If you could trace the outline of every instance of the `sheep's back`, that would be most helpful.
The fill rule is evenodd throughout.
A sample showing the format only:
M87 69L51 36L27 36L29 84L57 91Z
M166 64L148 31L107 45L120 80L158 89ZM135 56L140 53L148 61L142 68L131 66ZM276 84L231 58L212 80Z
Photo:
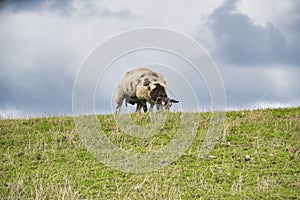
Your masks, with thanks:
M138 68L127 72L126 73L121 79L119 88L124 94L128 94L130 96L134 96L136 95L136 91L138 87L142 87L146 85L148 84L146 83L160 83L166 87L166 83L164 77L160 74L151 70L142 68Z

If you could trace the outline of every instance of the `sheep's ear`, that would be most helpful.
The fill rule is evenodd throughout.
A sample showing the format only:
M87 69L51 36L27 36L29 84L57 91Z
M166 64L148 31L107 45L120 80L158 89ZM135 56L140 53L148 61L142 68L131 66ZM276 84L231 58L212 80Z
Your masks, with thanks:
M174 103L179 103L179 101L174 99L170 99L169 102Z

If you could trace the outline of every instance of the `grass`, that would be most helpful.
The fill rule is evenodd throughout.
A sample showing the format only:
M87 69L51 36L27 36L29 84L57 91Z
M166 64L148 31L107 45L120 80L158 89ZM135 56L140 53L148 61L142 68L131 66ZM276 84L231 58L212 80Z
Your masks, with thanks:
M300 108L289 108L285 109L271 109L263 110L230 112L226 113L226 118L221 136L216 146L205 159L199 159L198 154L205 134L208 129L211 113L194 113L199 116L199 126L192 145L179 160L160 170L141 174L121 172L107 167L96 159L84 147L75 129L73 118L69 117L60 117L14 120L0 120L0 199L300 199ZM112 115L102 115L98 118L106 135L116 145L133 152L147 152L155 150L171 141L180 123L180 113L169 113L167 122L159 134L147 139L135 138L124 134L116 125ZM133 114L133 120L142 125L147 124L148 116L144 115L140 117ZM245 159L248 154L250 160Z

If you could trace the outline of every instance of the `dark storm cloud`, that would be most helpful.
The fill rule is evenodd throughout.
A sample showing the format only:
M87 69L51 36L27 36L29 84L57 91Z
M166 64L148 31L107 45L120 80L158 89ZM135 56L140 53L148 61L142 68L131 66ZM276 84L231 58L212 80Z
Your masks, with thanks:
M92 1L81 1L77 7L74 3L74 0L28 0L24 1L20 0L7 0L0 3L0 11L10 10L10 11L18 13L19 12L28 12L45 11L54 13L58 13L60 15L70 15L74 13L78 14L82 17L97 16L102 16L114 18L121 18L123 19L135 17L129 10L125 9L121 9L117 11L111 10L104 6L95 6Z
M246 15L238 11L235 5L237 1L225 1L223 5L215 10L211 15L206 23L206 27L211 35L213 41L216 48L212 49L212 53L215 58L220 60L225 63L243 66L252 66L258 64L277 64L300 65L300 42L299 37L288 38L278 27L271 23L266 24L266 26L257 25ZM291 22L291 31L293 31L293 35L300 35L300 19ZM300 6L297 11L300 13Z
M1 10L10 9L15 12L22 12L38 10L42 9L53 10L63 10L68 11L71 6L72 1L70 0L5 0L0 2L0 8Z

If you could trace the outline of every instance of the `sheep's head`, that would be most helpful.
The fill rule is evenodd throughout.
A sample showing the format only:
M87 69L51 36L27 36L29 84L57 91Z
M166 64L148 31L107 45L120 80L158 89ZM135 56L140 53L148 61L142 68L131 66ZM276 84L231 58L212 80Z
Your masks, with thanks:
M174 103L179 103L179 101L174 99L167 98L162 102L164 102L163 107L164 110L169 111L171 107L173 104Z
M149 92L149 96L151 100L152 101L158 104L161 104L163 99L168 97L167 96L165 86L162 85L158 83L153 83L148 86Z
M177 103L180 101L176 101L178 100L168 98L166 92L166 88L165 86L158 83L153 83L155 84L149 84L148 88L150 92L149 91L149 95L151 99L155 104L162 105L163 110L169 111L169 110L173 103Z

